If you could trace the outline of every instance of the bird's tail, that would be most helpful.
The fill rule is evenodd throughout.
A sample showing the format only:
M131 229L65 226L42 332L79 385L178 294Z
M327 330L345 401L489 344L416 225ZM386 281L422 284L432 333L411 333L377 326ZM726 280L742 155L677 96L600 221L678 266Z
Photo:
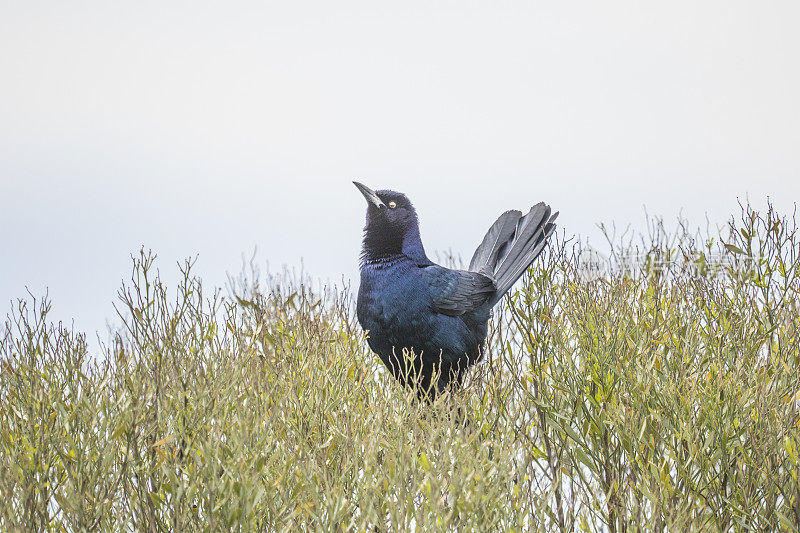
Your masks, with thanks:
M548 239L554 230L558 212L551 215L551 207L541 202L532 207L524 217L521 212L514 210L503 213L491 227L475 252L469 266L469 270L489 276L495 280L496 292L488 302L490 306L496 304L522 275L541 252Z

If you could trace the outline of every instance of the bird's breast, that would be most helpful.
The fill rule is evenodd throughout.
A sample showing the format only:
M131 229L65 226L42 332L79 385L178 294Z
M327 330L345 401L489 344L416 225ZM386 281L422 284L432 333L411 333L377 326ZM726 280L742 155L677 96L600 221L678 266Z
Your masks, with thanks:
M434 311L429 289L417 266L413 264L412 268L396 267L374 271L363 268L358 296L357 313L361 326L369 332L369 344L374 351L384 358L398 348L413 348L415 352L433 360L443 357L447 359L456 359L468 355L474 358L485 334L480 339L465 323L461 317L448 316Z
M413 270L400 265L400 268L384 269L376 271L362 270L361 281L358 294L357 311L358 318L363 328L369 330L372 341L386 343L391 346L409 346L430 335L430 318L432 314L429 299L426 288Z

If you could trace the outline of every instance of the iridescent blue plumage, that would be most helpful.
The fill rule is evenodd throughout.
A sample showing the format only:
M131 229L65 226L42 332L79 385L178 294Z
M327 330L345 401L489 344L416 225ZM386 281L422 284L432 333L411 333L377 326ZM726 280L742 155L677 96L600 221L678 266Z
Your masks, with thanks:
M467 368L480 360L492 306L498 301L538 255L555 226L548 206L537 204L526 217L515 211L505 212L492 227L475 254L468 271L448 269L435 264L426 255L420 236L416 212L405 195L392 191L373 191L360 183L355 184L369 202L361 262L361 275L356 314L362 327L368 331L368 344L403 385L413 384L421 396L435 397L437 393L461 382ZM403 356L404 351L415 354L410 359Z

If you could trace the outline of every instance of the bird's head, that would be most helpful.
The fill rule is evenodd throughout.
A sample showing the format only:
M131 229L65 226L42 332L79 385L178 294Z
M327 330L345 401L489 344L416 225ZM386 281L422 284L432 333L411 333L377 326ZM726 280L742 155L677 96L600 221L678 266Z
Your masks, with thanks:
M381 190L375 191L358 182L353 182L368 202L364 240L364 258L367 262L371 259L380 259L403 253L407 255L417 255L420 251L424 255L419 235L418 221L416 211L407 197L403 193L387 190Z

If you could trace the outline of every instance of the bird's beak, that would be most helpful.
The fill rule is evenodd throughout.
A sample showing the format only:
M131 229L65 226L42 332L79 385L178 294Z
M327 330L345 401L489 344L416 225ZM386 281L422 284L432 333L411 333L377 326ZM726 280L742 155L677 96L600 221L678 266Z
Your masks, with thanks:
M353 183L359 190L368 202L378 208L386 207L385 205L373 190L358 182L353 181Z

